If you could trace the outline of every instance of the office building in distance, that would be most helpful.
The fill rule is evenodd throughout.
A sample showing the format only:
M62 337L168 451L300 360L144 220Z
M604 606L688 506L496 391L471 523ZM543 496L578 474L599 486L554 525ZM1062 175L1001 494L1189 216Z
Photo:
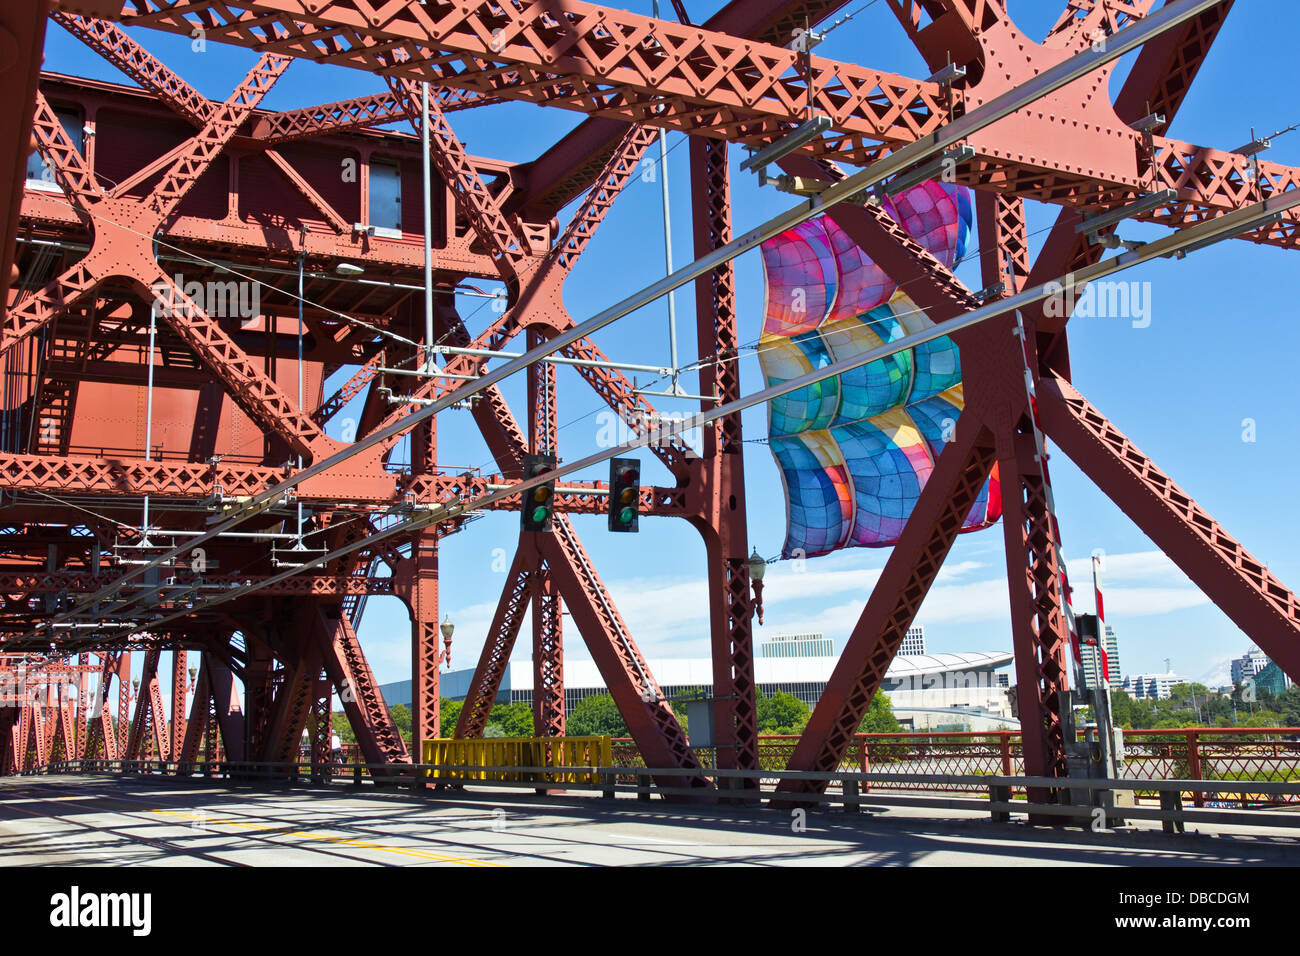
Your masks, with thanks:
M1243 685L1268 667L1271 661L1263 652L1255 647L1253 647L1244 655L1231 661L1231 677L1234 685Z
M760 658L834 657L834 645L832 639L824 637L822 633L807 633L805 634L783 634L759 642L758 649Z
M1178 684L1189 683L1188 679L1170 673L1162 674L1133 675L1123 678L1122 689L1132 697L1136 699L1169 699L1172 687Z
M1089 688L1100 688L1103 683L1103 674L1108 675L1110 689L1120 689L1124 684L1118 641L1113 626L1106 624L1100 642L1105 655L1103 668L1103 658L1095 646L1083 645L1080 649L1086 681Z

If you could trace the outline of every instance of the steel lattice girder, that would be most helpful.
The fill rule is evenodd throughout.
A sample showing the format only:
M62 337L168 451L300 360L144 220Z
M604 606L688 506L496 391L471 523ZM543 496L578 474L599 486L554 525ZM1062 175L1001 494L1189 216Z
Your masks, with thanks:
M51 13L52 19L113 63L141 86L154 92L158 99L179 114L200 127L206 123L215 106L112 22L95 18L79 16L56 10ZM253 131L253 138L272 143L282 143L347 129L359 128L405 118L405 106L392 96L370 96L262 116ZM448 110L468 108L490 102L491 98L458 90L441 89L436 92L441 108Z
M537 317L549 330L560 330L572 325L557 289L606 213L613 195L624 186L652 137L634 128L607 163L567 231L533 271L522 253L532 243L515 217L506 216L475 174L455 134L437 113L437 164L472 229L498 262L504 279L519 286L514 306L472 344L458 317L443 310L442 315L456 344L471 344L478 348L496 347ZM499 639L505 646L512 646L518 630L519 609L506 590L474 684L492 688L491 695L475 697L463 713L457 735L481 733L499 681L505 657L493 652ZM618 371L584 366L580 370L607 402L640 429L655 413ZM521 461L524 438L495 388L485 393L492 415L479 418L485 435L500 460ZM413 679L421 688L437 689L437 656L424 646L435 639L436 610L431 620L412 609L414 650ZM680 736L680 729L660 731L663 716L657 722L631 720L635 735L644 746L655 748L662 732ZM554 435L554 400L545 401L543 414L535 401L530 423L536 442L539 429ZM445 385L435 378L414 391L418 399L436 396L455 390L456 379ZM568 356L602 362L605 357L594 344L584 340L576 344ZM586 581L597 590L602 607L613 608L600 582L572 567L573 581ZM541 631L535 637L534 655L560 660L558 638L554 648L545 647ZM674 441L659 451L671 468L678 464L685 449ZM450 360L446 368L466 375L480 365L467 356ZM547 388L554 378L549 370L533 370L532 379ZM563 725L562 713L538 718L553 727ZM412 87L392 84L408 101L413 97ZM419 708L436 715L436 695ZM605 666L628 665L621 657L604 658ZM608 672L607 679L616 684L625 671ZM401 408L378 427L400 420ZM433 720L422 718L431 728L418 736L432 735ZM530 326L530 341L543 330ZM567 552L562 560L575 560Z
M889 578L890 570L922 567L937 571L937 564L914 556L899 543L847 648L790 764L792 769L835 769L844 755L847 741L878 687L880 677L898 649L892 639L893 624L906 629L929 583L905 585L901 579ZM1031 626L1023 607L1017 621L1017 660L1021 667L1022 724L1036 731L1036 741L1047 727L1050 736L1027 755L1041 773L1062 772L1062 745L1056 693L1066 686L1058 593L1032 594L1030 606L1053 620L1055 624ZM899 282L909 282L909 291L936 320L963 310L964 291L947 272L914 251L905 249L907 239L896 229L886 242L887 225L844 206L831 213ZM976 428L982 402L1011 400L1013 409L1024 405L1020 366L1000 364L997 358L965 337L959 340L968 400L973 403L961 417L967 428ZM983 224L996 230L997 240L986 259L986 282L1005 276L1009 266L1012 286L1025 277L1023 214L1000 197L980 197ZM1019 570L1020 577L1031 576L1035 586L1057 587L1059 581L1054 568L1056 544L1050 538L1034 542L1035 565ZM1243 557L1244 579L1238 571L1237 600L1245 599L1242 590L1269 601L1268 589L1274 589L1273 604L1286 612L1296 599L1274 579L1266 588L1262 579L1250 580L1251 559ZM933 534L945 526L917 506L903 540L919 541L923 531ZM1013 468L1002 478L1012 506L1004 519L1008 530L1019 526L1020 482L1011 480L1021 469ZM960 466L959 457L950 446L931 480ZM911 606L897 617L885 609L892 594L906 598ZM974 486L977 491L991 463L992 444L984 461L975 469ZM1058 275L1065 270L1046 253L1040 257L1046 274ZM1283 620L1278 640L1300 636L1294 621ZM1135 71L1126 90L1152 80L1151 71ZM890 623L889 637L870 639L882 618ZM1004 410L998 428L999 444L1010 439ZM961 506L964 497L953 492L944 503ZM1052 632L1052 646L1041 650L1036 643ZM1095 428L1113 428L1097 415L1091 420ZM1051 534L1041 514L1034 521L1044 534ZM1035 569L1045 555L1049 565L1039 574ZM1032 646L1019 647L1022 630ZM1228 549L1230 559L1239 553L1234 541ZM933 507L945 499L936 495L928 499ZM947 552L941 535L936 546ZM1008 555L1016 551L1008 541ZM987 201L996 198L996 208Z
M526 327L540 300L551 305L538 326L529 326L530 347L550 332L571 326L557 287L608 210L612 192L622 189L652 138L633 128L607 163L565 234L530 278L520 271L524 262L517 243L530 241L520 232L518 220L505 215L470 167L458 138L437 116L438 162L463 215L502 268L502 278L523 286L515 307L482 336L508 335L512 328ZM491 688L493 696L476 696L462 717L457 734L481 733L509 649L517 635L520 608L518 588L506 589L474 681L476 688ZM567 575L568 588L584 587L583 596L601 609L601 613L588 619L588 627L601 626L600 632L583 634L603 648L605 640L625 649L632 643L610 599L574 537L568 548L548 560L563 562L554 572ZM578 369L604 399L638 429L644 428L653 410L617 371L589 366ZM531 448L553 447L556 435L553 369L545 367L529 369ZM684 738L669 709L656 706L653 720L644 720L639 707L627 720L640 746L681 759L685 753L678 744ZM518 463L524 451L523 437L494 388L487 393L496 429L483 428L489 444ZM652 691L646 684L644 666L633 648L631 655L594 653L611 686L639 686L642 697ZM436 666L429 668L423 647L431 628L412 608L416 630L413 681L421 687L437 687ZM545 631L540 609L534 620L534 658L561 661L558 627ZM552 707L537 710L540 726L562 727L562 698ZM675 440L659 451L669 468L680 469L684 450ZM605 356L588 339L575 343L580 358L602 360ZM450 316L451 331L461 340L468 337L456 316ZM620 694L620 706L630 705L630 694ZM532 580L536 570L525 579L541 600ZM639 670L640 685L628 669L635 666ZM421 709L432 710L437 704L433 697ZM408 98L413 95L409 84L402 89ZM420 392L427 393L437 382L428 383ZM504 656L496 651L498 644L506 648ZM566 522L559 526L571 535Z
M16 491L26 490L92 494L96 496L137 498L145 495L176 500L206 501L217 497L234 501L260 493L293 474L293 469L276 469L251 465L215 465L116 458L112 459L59 455L21 455L0 453L0 487ZM303 487L297 497L306 502L348 502L364 510L368 505L380 510L414 499L419 504L444 503L459 498L476 496L488 492L492 479L466 475L438 474L391 481L388 493L381 496L363 488L355 490L356 498L318 485ZM608 488L603 481L566 482L556 496L557 510L591 514L604 513L603 494ZM677 488L645 486L641 490L641 507L645 513L676 516L686 514L685 493ZM502 502L501 509L513 507Z
M604 167L566 231L540 261L526 263L520 253L525 246L518 219L503 212L498 203L489 196L450 127L441 122L438 133L439 167L460 209L483 244L493 250L503 279L518 287L510 308L471 342L454 315L447 317L455 345L496 351L521 329L536 322L555 332L563 332L574 324L563 304L561 288L579 254L609 210L611 193L624 187L651 139L633 128ZM659 419L655 409L618 370L580 364L578 371L635 432L643 432ZM476 374L484 364L482 359L468 354L452 356L442 370L447 378L433 377L414 390L411 397L420 401L440 398L455 391L462 382L453 376ZM523 436L507 412L497 388L484 393L498 427L507 429L506 434L486 435L500 462L505 454L518 463ZM676 437L653 447L654 452L680 478L689 464L689 449ZM563 356L588 363L608 361L606 356L589 338L583 338L562 349ZM376 428L388 428L407 417L416 406L408 404L393 410ZM381 447L390 448L397 442L396 436Z
M212 699L212 692L209 673L210 669L206 655L202 655L194 688L190 714L186 722L184 735L177 752L177 760L185 764L192 764L197 761L200 747L207 733Z
M707 560L715 709L714 722L717 759L720 768L758 770L757 685L755 677L752 621L755 611L751 596L741 420L738 414L715 423L705 434L703 462L709 494L704 509L708 519L692 522L703 536ZM690 141L695 254L704 257L732 239L728 149L726 143L696 139ZM697 330L699 354L731 357L738 353L740 337L736 304L734 263L729 263L696 281ZM739 369L734 361L703 365L700 370L700 395L717 394L722 403L740 398Z
M1202 178L1208 170L1216 177L1209 186L1198 183L1184 193L1193 192L1189 203L1180 202L1167 217L1169 221L1181 221L1189 217L1201 216L1215 208L1214 198L1222 202L1217 208L1233 208L1232 203L1240 202L1246 193L1240 188L1242 167L1238 159L1230 156L1225 159L1210 157L1204 151L1188 160L1190 147L1153 137L1149 144L1143 144L1147 152L1146 160L1156 179L1168 181L1183 178ZM1044 179L1040 174L1043 168L1051 169L1051 163L1040 158L1038 167L1031 164L1018 168L1002 159L997 159L997 150L989 147L977 159L970 174L976 184L1002 191L1009 196L1028 196L1072 204L1093 201L1099 198L1113 199L1119 196L1114 190L1107 192L1115 183L1113 169L1087 185L1069 169L1056 169L1055 178ZM1009 26L1000 3L995 0L933 0L924 4L928 13L938 21L947 18L947 29L953 29L953 23L958 24L958 33L963 29L980 43L994 43L1005 42ZM1125 20L1143 15L1150 7L1149 3L1136 2L1124 4L1124 9L1099 8L1082 0L1078 0L1063 17L1044 49L1064 50L1079 45L1091 31L1100 27L1105 32L1112 31ZM729 127L724 124L711 127L712 132L722 132L730 138L752 142L776 136L781 127L772 125L769 121L774 112L770 104L758 104L769 111L760 115L760 120L747 125L734 125ZM653 29L645 35L658 44L661 51L668 51L663 65L673 58L681 55L684 48L676 45L680 35L670 28L672 24L662 27L651 22ZM622 85L615 83L608 85L612 92L599 104L589 104L582 107L598 114L621 96L631 99L645 92L633 82ZM630 657L619 636L619 627L606 621L597 627L613 635L612 648L622 648L620 666L624 674L630 675L634 672L637 656L633 645ZM1014 236L1019 214L1014 204L1000 200L996 220L1003 233ZM1289 182L1290 171L1266 171L1267 164L1261 164L1261 187L1265 194ZM657 728L648 733L661 735L670 760L681 760L681 755L668 725L659 722ZM1008 248L998 250L1003 266L1010 264L1022 271L1024 266L1023 249ZM817 147L832 155L853 156L851 138ZM487 75L487 82L499 85L503 91L516 81L520 71ZM910 257L914 263L918 260L917 250L907 248L902 236L894 235L888 237L893 248L900 249L904 258ZM905 13L918 11L924 5L916 2L906 4L899 0L891 0L891 6L903 19ZM937 301L959 302L966 293L958 288L951 287L945 292L936 292ZM599 70L591 71L597 76L589 76L582 71L589 65L579 64L579 68L572 76L583 82L604 82L606 78L599 75ZM1207 17L1203 17L1197 25L1202 37L1208 35L1211 39L1218 26ZM1193 55L1182 59L1180 68L1184 75L1193 74L1200 58ZM325 4L325 14L347 8L374 9L365 3L355 4ZM572 572L581 560L570 545L563 564ZM177 4L168 3L160 5L168 10L190 9L213 6L209 4ZM1276 241L1288 241L1290 225L1282 225L1270 235ZM249 4L250 7L275 7L282 9L296 7L293 3L268 3ZM518 328L526 325L527 313L521 309L520 315L512 317ZM666 118L655 120L670 125L675 121L671 112L677 106L671 103ZM586 599L590 604L590 594L595 593L597 601L604 590L597 586L592 593L589 580L585 588L589 593ZM505 51L515 62L521 51L508 44L502 44L510 48ZM484 221L480 227L480 232L496 229L497 225ZM380 22L367 25L365 33L371 26L389 28L393 24ZM702 48L705 56L713 55L720 48L716 46L708 49ZM1178 48L1179 56L1192 46L1192 40ZM533 51L524 50L519 63L526 62ZM824 61L818 61L818 70L834 68L838 65L825 66ZM723 102L719 108L718 120L729 107ZM101 12L110 15L116 12L117 4L110 4L111 9ZM968 90L968 103L978 103L978 96L971 97ZM1167 83L1167 90L1177 90L1177 83ZM991 95L989 90L980 88L978 95ZM664 90L671 95L672 77ZM853 113L849 118L856 123L862 118ZM287 49L293 44L288 44L283 52L296 53L302 51ZM850 150L846 153L842 148L845 142L850 142ZM736 112L733 108L729 121L736 122ZM489 209L485 209L488 218L498 214ZM609 387L606 382L598 384L598 390ZM916 35L919 41L925 31L918 30ZM1050 57L1044 57L1040 63L1051 63ZM1032 182L1028 177L1038 175L1038 182ZM608 618L609 614L603 610L598 616ZM1218 9L1226 10L1230 3L1224 3ZM1274 582L1270 587L1286 591ZM689 766L688 762L665 765ZM1195 202L1204 202L1204 207L1196 207ZM138 5L126 4L130 11ZM963 362L968 354L963 346ZM1206 192L1211 194L1208 199L1200 194ZM517 441L517 425L515 435L510 441ZM747 77L741 82L750 82L752 78ZM556 104L573 106L572 102ZM616 64L611 69L624 67ZM1169 59L1177 61L1179 57L1175 56ZM852 219L852 215L846 213L846 218ZM625 26L630 20L617 25ZM1099 168L1105 168L1104 164L1098 163ZM1255 586L1263 586L1257 580ZM354 653L359 655L359 646ZM1056 193L1048 197L1047 192ZM780 68L781 61L775 64ZM1068 195L1061 194L1064 189Z
M527 541L522 536L511 566L506 574L502 595L495 612L454 732L456 738L480 738L486 726L526 611L536 586L540 561L535 544L530 534Z
M92 40L108 33L112 42L91 42L110 62L142 83L157 98L200 129L220 104L206 100L113 24L90 19ZM242 130L241 145L265 147L299 139L309 131L311 136L363 127L366 116L382 122L381 115L400 108L390 97L347 101L288 113L253 112ZM312 232L301 238L306 250L316 256L363 256L366 260L391 266L416 266L418 259L407 243L381 236L369 237L364 246L354 234L334 238ZM29 193L23 200L24 220L29 223L70 222L72 211L62 197ZM485 257L471 252L467 241L452 235L438 258L448 266L476 275L494 275L495 271ZM296 255L299 247L263 230L250 230L227 220L220 240L225 248L247 245L251 237L258 245L279 246L285 256ZM185 215L173 215L165 224L166 235L181 241L208 244L212 238L211 224ZM183 142L136 173L121 180L110 192L115 196L125 195L176 161L187 146ZM350 232L350 225L338 219L337 214L313 193L274 149L263 148L263 156L279 165L287 177L336 227ZM144 100L141 92L131 88L93 81L78 85L76 96L93 90ZM440 98L449 110L480 104L484 101L457 91L443 91L449 95ZM63 97L71 93L62 77L46 79ZM324 117L338 116L333 126Z
M169 179L164 180L163 187L150 195L148 201L153 207L150 211L154 217L168 212L197 178L199 170L220 150L223 138L240 125L237 115L209 117L208 125L192 143L190 147L173 153L169 160L174 164ZM47 151L70 194L79 195L77 191L93 182L86 176L76 177L77 171L84 172L84 166L77 151L63 138L61 127L47 108L45 117L50 135L43 139ZM89 479L93 482L96 478L90 474L98 469L98 479L116 485L119 493L124 492L122 477L132 466L117 462L82 462L64 462L64 467L53 466L62 472L62 477L75 483ZM145 698L146 706L137 715L137 727L134 749L141 747L142 723L153 725L156 737L161 731L162 718L160 698L151 692ZM327 592L339 593L367 581L344 578L341 587L337 579L324 578L316 581L304 580L308 592L317 592L323 583ZM47 479L54 473L46 470L43 475L31 475L30 469L47 469L51 463L38 457L18 465L18 469L32 477L34 486L49 485ZM254 73L248 97L238 91L233 99L245 111L265 87L259 79L260 66ZM193 486L202 484L198 469L183 470L170 474L170 480L191 484L190 491L197 490ZM159 476L157 471L151 471L154 463L145 462L137 475L147 479ZM215 329L208 339L221 348L222 339ZM270 469L262 469L259 485L276 472ZM260 381L257 373L250 369L246 372L250 381ZM224 719L229 707L218 707L219 716ZM159 738L158 749L166 755L165 743ZM302 585L291 581L291 590L301 591ZM282 68L288 61L275 60L276 68ZM238 352L231 352L222 358L239 358ZM150 645L151 657L155 655L158 645ZM368 590L382 592L385 584ZM240 480L232 480L230 487L239 486ZM191 342L202 348L205 342ZM181 490L173 486L172 491Z
M598 117L586 120L525 168L528 189L512 202L541 218L554 215L588 186L611 156L626 132L626 124L618 120ZM727 4L706 22L706 27L735 35L780 44L788 42L795 32L817 24L844 6L844 0L809 0L790 2L783 0L744 0Z
M700 763L663 694L648 669L625 624L566 516L556 516L553 534L542 535L538 546L573 616L579 630L648 766L684 770L684 775L657 778L663 787L710 787L709 781L700 774Z
M350 622L346 617L330 618L323 609L318 609L316 620L312 621L314 635L324 661L325 670L336 688L354 729L358 731L358 741L363 759L369 763L410 763L410 754L388 711Z
M751 40L739 45L727 35L572 0L561 14L535 6L522 15L491 2L382 8L365 0L251 0L237 9L211 0L164 0L160 2L80 3L126 22L186 33L201 24L211 39L445 85L723 137L752 146L771 141L806 117L805 63L790 49ZM1148 217L1172 226L1238 207L1257 189L1247 172L1258 166L1258 188L1264 195L1296 186L1295 170L1156 136L1145 159L1142 136L1117 119L1109 103L1092 96L1090 79L1046 100L1047 109L1010 118L971 140L977 154L970 175L972 184L1064 205L1111 203L1148 188L1178 188L1178 204ZM880 146L897 147L928 135L952 117L940 86L810 56L814 111L830 117L838 134L808 148L823 155L859 163L877 156ZM998 0L979 0L977 12L967 6L975 0L941 0L965 20L977 54L992 59L1013 45L1032 71L1070 56L1070 49L1036 45L1017 31ZM965 105L972 108L1031 74L982 71L982 82L962 92ZM1252 238L1290 246L1295 240L1294 219L1289 219Z
M1057 376L1044 376L1038 389L1040 414L1049 437L1190 577L1195 584L1290 675L1300 673L1300 599L1270 572L1071 385Z

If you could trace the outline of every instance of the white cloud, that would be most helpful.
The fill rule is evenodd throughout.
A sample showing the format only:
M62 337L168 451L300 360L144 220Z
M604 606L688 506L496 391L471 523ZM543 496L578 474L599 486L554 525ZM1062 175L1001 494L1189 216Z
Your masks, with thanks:
M1156 615L1210 603L1161 552L1110 555L1107 564L1112 585L1103 584L1108 613L1131 617ZM928 594L916 619L923 624L952 624L1007 621L1010 613L1007 581L1003 575L972 580L974 571L988 571L988 565L974 560L945 565ZM848 633L859 617L870 593L861 587L862 600L827 608L794 612L783 609L779 619L793 627L824 629L827 634ZM864 575L854 578L851 572L833 572L822 582L809 581L787 597L793 603L805 597L847 593L849 583L860 585ZM1092 610L1091 587L1080 588L1077 569L1072 576L1076 610L1083 612ZM1169 581L1169 586L1123 586L1121 582L1134 581ZM865 572L874 582L880 571ZM1081 565L1090 575L1089 561Z
M1155 581L1192 586L1190 579L1161 551L1147 551L1104 555L1101 573L1103 593L1109 595L1109 585L1114 582L1143 581ZM1067 571L1078 595L1079 588L1091 591L1092 575L1091 558L1067 558Z
M845 551L803 562L782 561L771 564L764 579L765 624L762 633L820 631L843 642L855 626L880 575L880 555ZM673 575L660 577L643 576L607 580L611 595L643 654L649 657L707 656L709 628L707 582L702 578ZM987 640L1001 637L1010 646L1008 589L999 548L974 552L987 560L966 559L945 564L924 602L916 621L927 626L958 625ZM1107 555L1103 580L1108 617L1125 619L1157 615L1205 605L1210 602L1163 553L1155 551ZM456 667L473 666L495 611L495 602L456 607L445 593L442 600L462 639ZM1069 560L1076 611L1092 611L1090 559ZM394 666L410 657L405 630L368 645ZM570 618L566 618L566 654L575 657L586 654ZM530 653L531 624L525 619L513 658L527 658Z
M1206 605L1210 603L1209 599L1195 587L1190 585L1185 588L1166 587L1104 588L1104 601L1107 621L1113 616L1134 617L1166 614L1171 611ZM1090 609L1091 601L1086 608Z

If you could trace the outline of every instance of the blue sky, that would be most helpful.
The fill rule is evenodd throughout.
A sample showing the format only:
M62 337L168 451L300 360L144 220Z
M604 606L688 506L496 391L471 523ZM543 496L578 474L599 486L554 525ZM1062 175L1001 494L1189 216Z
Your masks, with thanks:
M1125 278L1150 283L1152 322L1140 330L1121 318L1075 319L1070 325L1075 385L1284 582L1300 583L1295 541L1300 521L1293 507L1269 508L1290 498L1300 426L1286 407L1300 335L1294 320L1294 259L1278 249L1228 241L1180 262L1160 261L1133 269ZM1119 633L1125 672L1163 671L1166 657L1181 675L1216 683L1226 679L1227 660L1245 651L1250 641L1062 455L1055 454L1052 471L1065 551L1080 610L1090 610L1089 554L1106 551L1107 618ZM602 518L576 518L576 526L644 653L651 658L708 655L703 549L698 535L683 521L646 519L639 535L610 535ZM1295 9L1283 0L1237 4L1169 135L1198 144L1229 149L1300 120L1300 108L1268 92L1293 88L1291 30L1278 28ZM960 537L920 616L933 651L1010 649L1001 528ZM566 306L578 322L663 275L659 182L634 181L618 201L565 287ZM887 555L881 550L859 549L770 569L765 588L767 619L759 637L820 629L842 646ZM519 528L513 513L488 515L443 543L441 568L442 608L456 624L453 666L476 662ZM523 104L505 104L452 115L453 125L472 153L513 161L529 161L582 119L575 113ZM875 3L831 34L817 53L915 76L929 73L883 3ZM222 100L257 58L249 51L213 45L195 54L186 38L135 30L136 38L209 96ZM296 62L267 98L266 107L286 109L380 91L383 84L361 72ZM746 453L750 537L763 555L777 554L784 538L784 508L778 473L765 445L755 440ZM405 609L393 598L370 602L361 634L378 679L385 682L409 677L409 629ZM635 363L668 364L666 307L659 301L594 337L610 356ZM560 371L560 455L573 460L595 449L604 406L575 374ZM790 200L735 168L743 153L733 149L734 216L737 233L790 206ZM439 417L440 461L495 470L466 412L448 410ZM677 265L692 258L685 138L672 133L668 166ZM47 40L46 69L113 80L121 74L53 25ZM760 329L763 288L759 256L752 252L737 260L742 342L754 342ZM1028 36L1043 36L1058 12L1055 0L1011 0L1010 10ZM682 361L694 360L693 293L677 293ZM1299 133L1278 139L1267 159L1300 165ZM1056 215L1055 208L1030 207L1033 252ZM459 303L473 333L482 328L489 314L479 299ZM743 418L747 439L766 436L766 412L753 408ZM753 354L742 362L742 390L762 387ZM1120 232L1127 238L1156 238L1164 230L1128 224ZM981 286L977 263L969 260L957 273L972 289ZM519 417L525 412L522 381L504 389ZM644 451L645 480L667 481L666 472ZM687 1L697 23L721 5ZM587 656L571 624L566 655ZM1243 441L1243 420L1256 422L1256 441ZM1131 58L1121 61L1111 87L1116 91ZM668 401L661 411L690 410L689 403ZM649 0L626 7L648 14ZM526 635L514 655L528 657Z

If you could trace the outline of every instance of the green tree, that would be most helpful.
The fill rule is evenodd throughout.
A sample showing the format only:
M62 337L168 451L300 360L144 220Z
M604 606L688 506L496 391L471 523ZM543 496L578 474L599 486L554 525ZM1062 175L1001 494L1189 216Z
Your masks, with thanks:
M864 715L858 727L858 732L878 734L889 733L898 733L902 731L902 727L896 718L892 710L892 703L886 694L877 692L873 698L870 706Z
M394 724L403 738L409 744L412 739L412 715L411 708L407 705L400 704L390 708L390 714Z
M440 702L440 736L445 739L454 737L455 729L463 709L463 701L452 701L444 698Z
M567 733L571 736L600 736L623 737L629 736L627 728L612 697L608 693L589 696L580 700L567 717Z
M1282 721L1282 715L1274 711L1262 709L1254 712L1244 723L1245 727L1275 727L1280 725Z
M489 724L498 726L502 731L501 736L510 737L532 737L534 733L534 724L532 710L529 704L520 702L508 704L499 704L493 707L489 715Z
M1123 690L1112 690L1111 695L1112 717L1116 725L1125 729L1150 729L1155 721L1154 704L1148 700L1136 700Z
M1300 727L1300 685L1291 685L1277 700L1277 706L1285 727Z
M342 742L352 744L356 744L356 738L347 716L344 712L334 712L332 715L332 725L334 733L337 734Z
M757 702L757 720L758 730L762 733L790 735L801 733L811 714L810 708L798 698L780 690L771 695L761 694Z

